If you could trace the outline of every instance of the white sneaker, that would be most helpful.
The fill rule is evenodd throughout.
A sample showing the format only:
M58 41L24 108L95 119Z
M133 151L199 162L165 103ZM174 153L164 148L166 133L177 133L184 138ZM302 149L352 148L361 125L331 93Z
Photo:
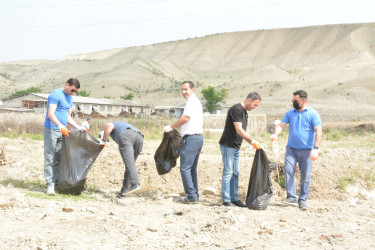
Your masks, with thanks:
M47 194L50 195L55 195L55 192L54 185L48 185L47 188Z

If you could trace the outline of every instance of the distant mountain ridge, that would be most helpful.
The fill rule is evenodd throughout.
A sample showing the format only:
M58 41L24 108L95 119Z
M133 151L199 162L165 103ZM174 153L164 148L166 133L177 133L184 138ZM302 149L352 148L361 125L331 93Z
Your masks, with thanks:
M153 45L114 49L86 54L66 56L63 60L53 61L33 61L4 63L0 64L0 83L1 91L0 98L4 98L16 91L38 86L46 93L61 86L70 77L77 77L82 84L81 89L90 92L92 97L118 97L132 92L135 96L134 101L152 105L175 105L184 101L180 93L180 81L191 80L197 84L197 94L201 97L200 90L210 85L228 89L229 96L226 103L230 105L243 101L249 92L256 91L262 96L262 101L258 109L253 113L265 113L272 116L282 116L291 106L292 91L305 88L309 95L308 102L328 120L375 119L375 23L356 24L328 25L296 28L234 32L178 41L161 43Z

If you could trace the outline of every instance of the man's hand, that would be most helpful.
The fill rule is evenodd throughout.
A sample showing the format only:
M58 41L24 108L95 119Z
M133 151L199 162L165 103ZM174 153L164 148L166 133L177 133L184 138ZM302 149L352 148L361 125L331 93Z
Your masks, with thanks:
M173 130L170 125L168 125L163 128L163 132L169 132Z
M106 141L102 140L100 140L99 146L102 146L104 148L106 145Z
M271 137L271 141L277 140L277 138L278 138L276 134L272 134Z
M59 126L61 134L66 136L69 137L69 131L65 126L61 125Z
M319 151L320 150L315 148L311 150L310 157L313 161L318 159Z
M251 142L251 146L252 145L254 149L258 149L259 150L260 149L260 145L259 142L255 141L257 140L252 140Z

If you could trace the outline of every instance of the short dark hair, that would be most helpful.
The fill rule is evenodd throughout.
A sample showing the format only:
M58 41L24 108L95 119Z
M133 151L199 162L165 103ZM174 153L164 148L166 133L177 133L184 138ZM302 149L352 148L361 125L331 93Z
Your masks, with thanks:
M70 85L68 86L75 86L78 90L80 87L80 83L77 79L73 78L71 78L66 82Z
M91 118L89 117L85 120L87 121L91 121Z
M300 97L300 98L308 100L307 99L307 92L303 90L299 90L293 93L294 97L295 95L299 95Z
M249 93L246 99L249 99L249 97L252 101L257 100L261 101L261 99L260 95L256 92L252 92L250 93Z
M193 89L191 88L195 88L194 83L191 81L185 81L180 84L182 85L188 83L190 88Z

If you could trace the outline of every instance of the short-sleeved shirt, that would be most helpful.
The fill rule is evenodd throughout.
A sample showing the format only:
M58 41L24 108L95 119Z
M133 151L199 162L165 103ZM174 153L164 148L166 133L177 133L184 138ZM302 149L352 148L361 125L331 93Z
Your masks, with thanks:
M186 123L181 126L181 136L187 135L200 134L203 132L203 109L201 103L195 94L193 92L188 98L186 103L184 107L184 111L182 115L188 116L191 118Z
M234 124L234 122L241 122L242 124L242 128L246 131L247 126L248 122L248 113L240 103L231 107L228 111L224 129L222 136L219 142L221 145L237 149L240 149L243 139L242 137L237 134Z
M137 132L141 133L139 129L138 129L132 125L124 122L113 122L114 126L114 127L110 135L114 141L118 144L119 144L120 138L120 134L125 130L130 129L136 132Z
M294 109L289 110L285 115L282 120L283 123L289 123L289 132L288 143L289 147L297 149L312 149L314 145L315 139L315 131L313 127L322 126L322 122L320 116L317 111L307 105L307 108L300 112L298 110Z
M53 90L48 97L47 104L47 109L46 118L44 123L44 127L51 129L60 129L49 119L48 114L49 108L49 104L53 104L57 105L57 107L55 113L54 113L56 117L62 125L66 126L68 121L68 111L72 108L73 104L73 98L65 93L61 87L60 89Z

